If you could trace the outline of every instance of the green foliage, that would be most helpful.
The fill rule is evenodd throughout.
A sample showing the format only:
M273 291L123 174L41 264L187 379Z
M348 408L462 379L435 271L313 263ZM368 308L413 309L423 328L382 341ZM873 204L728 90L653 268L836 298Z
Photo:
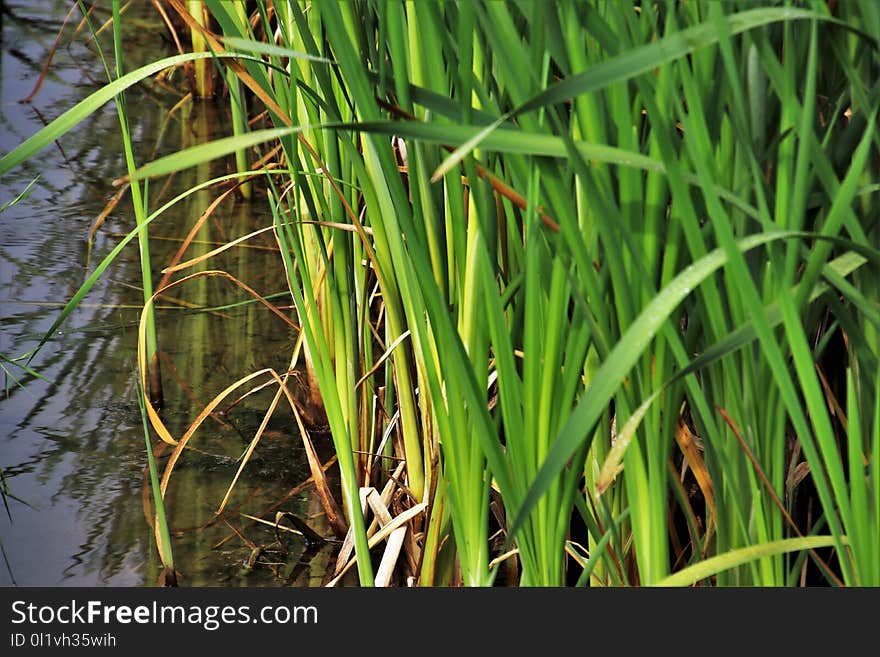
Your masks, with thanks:
M281 145L267 193L305 347L307 365L324 405L342 473L342 494L354 537L361 584L374 581L360 492L387 484L396 458L405 464L395 485L404 506L429 505L413 524L401 572L424 584L491 585L506 567L521 585L790 585L803 576L844 585L880 585L880 489L876 474L880 457L878 251L880 136L875 129L880 95L879 14L871 3L640 2L272 2L258 2L249 22L227 3L206 2L224 37L206 36L237 109L233 135L144 165L130 177L137 182L235 153L241 174L258 147ZM0 160L0 174L30 156L123 89L166 66L200 57L182 54L117 79ZM248 106L268 117L248 132L242 114Z

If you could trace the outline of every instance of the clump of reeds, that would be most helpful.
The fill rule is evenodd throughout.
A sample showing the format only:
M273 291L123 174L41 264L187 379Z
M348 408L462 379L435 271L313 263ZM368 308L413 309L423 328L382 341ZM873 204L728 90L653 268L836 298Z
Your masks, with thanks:
M870 3L803 2L784 7L746 3L584 3L258 2L249 21L225 2L205 2L222 35L201 30L238 107L266 113L262 127L152 162L130 176L136 182L223 156L263 147L264 189L301 332L292 350L291 372L305 355L339 459L343 521L331 491L321 490L325 509L347 539L334 576L346 571L353 546L361 583L492 585L500 573L518 585L717 585L880 584L880 421L878 363L878 86L880 14ZM290 376L263 372L272 382L298 413ZM177 442L147 407L154 429L180 450L198 423ZM32 151L24 148L0 159L0 170ZM384 545L377 574L369 551Z

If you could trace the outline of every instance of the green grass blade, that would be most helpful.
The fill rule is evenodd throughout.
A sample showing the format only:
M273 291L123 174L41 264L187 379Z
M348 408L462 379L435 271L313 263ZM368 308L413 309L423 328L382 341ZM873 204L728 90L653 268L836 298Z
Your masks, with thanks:
M267 55L312 61L332 65L336 63L332 60L327 58L305 53L274 44L270 44L234 36L225 36L220 38L226 45L239 50L256 54Z
M139 168L132 174L131 179L135 181L165 175L211 161L260 144L310 129L310 125L267 129L219 139L185 149L157 159Z
M41 176L37 175L28 184L23 191L19 193L16 197L0 205L0 213L26 199L32 193L34 185L35 185Z
M726 570L740 566L765 557L792 552L821 548L833 545L838 539L832 536L809 536L788 539L784 539L738 549L706 559L679 571L655 583L656 587L669 587L688 586ZM846 537L840 537L841 541L846 544Z
M611 539L617 534L619 525L630 516L630 509L626 508L617 516L613 520L613 526L609 528L591 551L589 559L577 581L575 587L584 587L604 554L607 546Z
M153 447L150 439L151 433L145 403L145 392L141 385L141 379L135 371L135 379L137 383L137 395L142 421L151 487L155 509L155 534L161 560L166 570L166 577L170 578L173 583L176 579L172 547L158 471L153 452Z
M142 67L125 75L100 89L75 105L0 159L0 177L47 147L124 90L161 71L191 61L210 57L211 53L188 53L162 59Z
M47 383L53 384L53 382L38 372L29 367L25 364L19 363L17 359L12 359L0 353L0 360L21 369L30 376L42 380ZM6 374L15 380L21 385L7 368L1 364L0 365Z

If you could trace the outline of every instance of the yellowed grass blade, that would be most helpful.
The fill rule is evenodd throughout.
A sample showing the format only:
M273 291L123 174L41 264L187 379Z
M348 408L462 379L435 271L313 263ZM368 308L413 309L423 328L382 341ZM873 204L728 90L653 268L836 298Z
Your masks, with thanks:
M707 538L717 520L714 487L712 480L698 446L695 437L685 423L679 421L675 434L675 438L687 462L697 481L699 487L702 492L709 511L709 518L707 518Z
M229 249L240 245L250 239L263 233L274 231L274 226L268 226L247 234L199 256L183 262L167 267L161 271L164 274L169 274L186 269L205 261Z

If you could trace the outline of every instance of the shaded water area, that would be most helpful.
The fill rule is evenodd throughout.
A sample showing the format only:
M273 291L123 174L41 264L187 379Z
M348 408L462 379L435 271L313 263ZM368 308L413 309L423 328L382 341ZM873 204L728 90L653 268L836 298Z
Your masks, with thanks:
M135 384L136 333L142 299L137 245L134 240L29 365L52 383L23 376L20 368L6 364L12 377L0 372L0 463L10 495L9 514L0 509L0 537L10 566L0 562L0 585L76 586L131 586L156 584L161 567L149 522L145 445ZM308 487L291 495L310 475L291 411L279 405L220 518L215 514L274 393L274 388L250 396L224 416L209 417L174 470L166 499L176 564L183 585L319 585L331 555L329 547L302 561L305 545L300 536L249 521L244 515L275 517L267 509L292 512L326 535L321 509ZM0 179L0 204L12 200L39 174L32 196L0 213L0 354L14 358L35 347L66 303L96 265L135 224L130 197L126 194L89 241L89 229L118 189L110 183L126 172L116 108L111 102L30 162ZM288 369L294 330L256 303L228 280L201 278L177 287L157 304L165 399L163 417L172 434L179 437L205 404L233 381L261 368ZM38 95L29 103L18 103L32 91L70 3L24 1L3 4L0 151L5 153L93 91L105 80L102 66L84 33L69 42L70 26ZM181 97L148 81L126 94L138 163L232 131L223 101L185 103L171 113ZM281 306L290 306L281 263L269 232L196 268L226 270ZM271 223L260 197L250 204L231 195L216 210L183 256L185 260ZM210 189L194 194L155 221L150 228L154 281L173 257L187 233L220 192ZM136 3L126 22L127 69L173 52L163 37L167 30L148 3ZM149 188L151 210L201 180L226 173L225 164L185 172ZM160 468L171 452L158 450Z

